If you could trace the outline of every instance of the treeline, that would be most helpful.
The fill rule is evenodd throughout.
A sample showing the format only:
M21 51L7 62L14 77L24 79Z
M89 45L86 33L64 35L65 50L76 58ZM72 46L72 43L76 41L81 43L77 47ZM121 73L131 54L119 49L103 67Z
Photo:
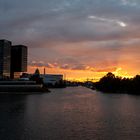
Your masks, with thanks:
M140 96L140 75L135 76L135 77L130 79L128 78L124 78L118 77L111 73L108 73L107 75L100 79L100 81L96 83L95 84L96 89L103 92L116 93L124 93L135 94L139 94Z

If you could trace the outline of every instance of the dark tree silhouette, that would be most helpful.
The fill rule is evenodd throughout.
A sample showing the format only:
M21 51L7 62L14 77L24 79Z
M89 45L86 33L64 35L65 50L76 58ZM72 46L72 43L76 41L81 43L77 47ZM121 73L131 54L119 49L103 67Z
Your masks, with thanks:
M31 76L31 80L36 81L37 84L43 84L43 80L40 76L40 72L38 68L34 71L36 72Z
M104 91L102 92L118 93L125 93L136 94L140 94L140 75L135 76L135 77L130 79L126 78L117 77L113 74L109 72L107 75L100 79L100 81L95 84L97 90Z

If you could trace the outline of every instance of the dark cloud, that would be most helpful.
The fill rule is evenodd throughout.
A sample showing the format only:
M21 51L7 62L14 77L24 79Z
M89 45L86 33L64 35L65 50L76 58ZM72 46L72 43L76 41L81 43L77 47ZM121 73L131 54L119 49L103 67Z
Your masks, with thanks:
M73 41L96 40L102 40L119 39L127 37L128 32L132 33L129 27L125 29L123 29L114 22L107 22L110 20L117 20L125 22L139 23L139 16L140 6L139 8L140 1L135 1L138 4L132 7L131 6L131 2L133 6L134 1L127 1L124 5L124 0L115 1L117 0L108 0L105 2L102 0L74 0L76 1L60 0L59 4L56 0L42 0L41 2L36 0L34 1L32 0L28 1L14 0L11 2L10 0L0 1L0 9L1 17L0 21L1 31L1 36L12 39L18 41L26 41L31 42L30 44L38 42L42 45L41 41L42 42L65 41L75 42ZM107 20L102 21L95 19L90 20L87 16L95 16L100 18L104 18Z
M123 56L121 51L128 52L127 56L134 56L138 59L137 52L139 52L140 40L140 20L139 16L140 8L140 1L138 0L79 0L58 0L40 0L42 1L34 0L0 0L0 38L5 38L13 41L13 44L24 44L29 46L29 52L32 52L29 59L34 61L34 54L36 58L36 61L43 60L44 63L37 62L36 65L40 66L53 67L59 67L65 69L86 69L86 66L89 65L93 67L101 65L101 66L118 65ZM132 48L137 45L137 51Z

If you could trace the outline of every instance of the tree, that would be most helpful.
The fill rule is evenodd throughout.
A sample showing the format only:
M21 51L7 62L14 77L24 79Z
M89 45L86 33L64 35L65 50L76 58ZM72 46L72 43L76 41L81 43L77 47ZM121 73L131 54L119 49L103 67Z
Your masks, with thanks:
M36 75L40 75L40 72L38 68L37 68L34 73Z
M140 75L136 75L134 78L128 79L130 78L125 78L117 77L113 74L112 73L108 73L107 75L100 79L100 81L96 83L96 89L104 92L119 93L125 93L136 94L140 94Z
M40 76L40 72L38 68L37 68L34 73L31 77L31 80L36 81L37 84L42 84L43 82L43 80Z

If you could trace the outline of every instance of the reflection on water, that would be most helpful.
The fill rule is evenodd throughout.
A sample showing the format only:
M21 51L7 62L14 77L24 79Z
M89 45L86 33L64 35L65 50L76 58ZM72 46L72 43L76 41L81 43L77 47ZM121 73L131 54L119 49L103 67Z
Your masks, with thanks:
M135 140L140 139L140 132L139 134L140 126L140 96L136 96L117 94L106 94L98 93L89 89L81 87L76 87L72 88L70 87L65 89L53 89L50 94L32 95L27 96L27 95L0 96L0 140L97 140L130 140L134 139Z

